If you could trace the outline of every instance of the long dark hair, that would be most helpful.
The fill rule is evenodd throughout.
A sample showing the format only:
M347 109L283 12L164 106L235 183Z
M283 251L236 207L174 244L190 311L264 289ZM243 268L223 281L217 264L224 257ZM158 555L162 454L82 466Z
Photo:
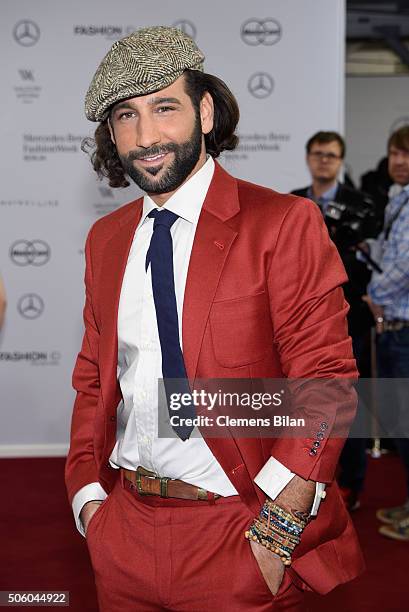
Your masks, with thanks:
M194 70L186 70L184 74L185 78L185 91L190 98L196 113L198 115L201 100L205 92L209 92L214 102L214 125L210 133L205 135L205 144L207 153L216 159L224 150L234 150L238 143L238 138L235 132L239 119L239 110L237 102L233 94L224 82L216 76ZM98 125L95 131L94 138L85 138L81 146L82 150L89 154L94 169L100 178L107 177L111 187L126 187L130 184L124 171L115 146L111 139L107 119Z

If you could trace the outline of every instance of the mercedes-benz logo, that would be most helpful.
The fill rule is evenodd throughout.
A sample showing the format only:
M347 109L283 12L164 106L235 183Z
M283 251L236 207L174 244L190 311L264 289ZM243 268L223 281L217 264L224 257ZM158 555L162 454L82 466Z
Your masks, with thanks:
M263 45L272 45L277 43L281 39L282 33L282 29L280 23L276 20L271 18L261 19L252 18L243 23L241 29L241 39L247 44L252 46Z
M13 35L16 42L21 45L27 47L32 46L36 44L40 37L40 30L37 24L30 20L20 20L15 26L13 31Z
M180 29L183 32L189 36L194 40L196 37L197 31L195 25L190 21L184 19L180 19L173 23L173 27Z
M18 311L23 318L30 319L35 319L39 317L43 313L44 309L44 303L41 297L34 293L30 293L22 296L19 300L17 306Z
M50 258L50 248L48 244L41 240L35 240L31 241L25 240L16 240L11 246L9 252L10 257L13 262L14 263L19 266L26 266L30 265L37 266L41 266L47 263Z
M273 92L274 86L274 80L268 73L264 72L257 72L252 75L249 79L248 84L248 89L251 94L255 97L260 99L268 97Z

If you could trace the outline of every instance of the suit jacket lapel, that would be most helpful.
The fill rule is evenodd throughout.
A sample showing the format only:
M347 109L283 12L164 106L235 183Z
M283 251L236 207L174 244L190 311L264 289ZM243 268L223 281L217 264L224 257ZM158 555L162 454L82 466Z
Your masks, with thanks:
M238 195L237 181L226 172L216 163L214 176L200 214L190 260L185 290L182 323L183 351L188 378L193 381L196 377L198 360L203 337L211 308L221 275L231 247L238 233L228 225L228 220L238 214L240 209ZM245 468L243 460L235 440L231 437L219 438L211 438L204 435L205 441L222 466L227 475L237 489L239 489L244 502L250 505L255 501L251 480ZM226 429L226 436L231 433Z
M239 212L239 204L236 180L228 174L216 163L215 172L200 214L190 260L185 290L182 321L183 351L186 368L189 379L195 379L200 348L211 306L228 253L237 235L235 231L224 222Z

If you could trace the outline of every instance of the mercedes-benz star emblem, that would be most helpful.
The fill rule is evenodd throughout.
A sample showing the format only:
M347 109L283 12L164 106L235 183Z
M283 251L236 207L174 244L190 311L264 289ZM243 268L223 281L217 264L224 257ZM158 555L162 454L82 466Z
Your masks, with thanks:
M272 92L274 88L274 81L272 77L267 73L263 72L258 72L253 74L250 78L248 82L248 89L251 94L255 97L260 99L268 97Z
M194 40L196 37L197 31L195 25L190 21L184 19L180 19L172 24L173 26L174 27L179 29L183 32L189 36Z
M272 45L277 43L281 39L282 33L282 29L280 23L276 20L271 18L259 19L252 18L243 23L241 30L241 39L247 44L252 46L263 45Z
M17 306L19 314L27 319L35 319L39 317L43 313L44 309L44 303L41 297L33 293L23 295L19 300Z
M26 266L30 265L37 266L41 266L47 263L50 258L50 248L48 244L41 240L35 240L31 241L25 240L16 240L11 246L9 252L10 257L13 262L14 263L19 266Z
M20 20L15 26L13 32L13 36L17 43L23 46L27 47L32 46L37 43L40 37L40 30L37 24L30 20Z

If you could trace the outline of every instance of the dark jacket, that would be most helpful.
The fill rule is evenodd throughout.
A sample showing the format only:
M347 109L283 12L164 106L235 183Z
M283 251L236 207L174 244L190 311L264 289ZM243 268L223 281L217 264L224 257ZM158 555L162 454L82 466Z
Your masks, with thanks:
M330 221L326 219L327 225L329 229L331 237L337 247L345 267L349 281L343 286L346 299L350 305L350 311L348 316L349 332L353 338L364 333L373 325L373 317L366 303L362 301L362 295L365 295L371 274L366 265L356 259L356 255L354 251L338 243L336 234L332 230ZM373 203L369 196L359 191L340 183L337 190L335 198L335 202L346 204L357 210L369 207L373 208ZM309 186L304 188L292 191L293 194L303 197L308 197ZM371 234L376 234L376 231L367 230L369 234L363 237L370 237Z

